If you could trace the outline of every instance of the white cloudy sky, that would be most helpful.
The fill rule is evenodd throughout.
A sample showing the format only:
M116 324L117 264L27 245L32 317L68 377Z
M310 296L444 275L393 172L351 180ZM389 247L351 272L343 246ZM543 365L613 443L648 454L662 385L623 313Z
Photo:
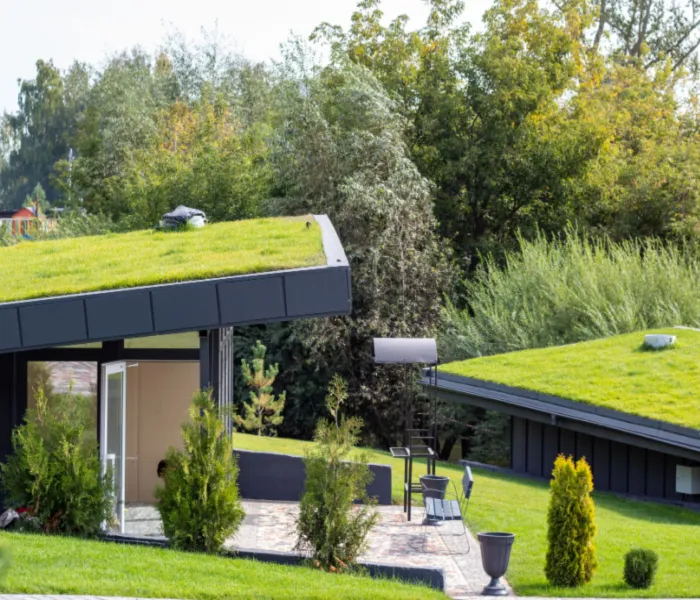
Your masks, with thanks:
M0 110L16 110L17 80L33 78L36 59L52 59L59 68L65 68L75 59L96 64L106 55L125 48L139 45L152 52L170 27L179 30L189 37L196 37L203 26L210 30L218 21L218 29L236 43L236 49L249 58L260 60L277 57L279 45L292 32L306 36L322 21L347 25L357 0L0 0L3 25L0 37ZM387 19L406 13L417 27L424 22L428 8L423 0L384 0L383 9ZM467 0L465 19L477 25L490 0Z

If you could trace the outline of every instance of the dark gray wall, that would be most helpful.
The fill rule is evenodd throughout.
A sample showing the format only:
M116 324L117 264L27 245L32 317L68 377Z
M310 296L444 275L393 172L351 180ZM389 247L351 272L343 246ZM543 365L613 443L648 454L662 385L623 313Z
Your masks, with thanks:
M4 461L5 457L11 452L11 430L22 421L26 410L27 402L27 382L26 378L27 368L27 361L19 354L0 354L0 461Z
M555 457L560 453L578 458L585 457L592 468L595 489L642 497L666 499L700 503L700 496L685 496L675 492L676 465L700 465L687 459L628 444L617 442L552 425L547 425L521 417L512 417L512 452L511 467L515 472L548 477L551 473Z
M280 501L299 501L303 494L306 475L302 457L283 454L240 450L236 450L239 468L239 487L242 498L249 499ZM379 504L384 505L391 505L391 467L387 465L370 464L370 468L374 475L374 479L367 489L370 496L376 497Z

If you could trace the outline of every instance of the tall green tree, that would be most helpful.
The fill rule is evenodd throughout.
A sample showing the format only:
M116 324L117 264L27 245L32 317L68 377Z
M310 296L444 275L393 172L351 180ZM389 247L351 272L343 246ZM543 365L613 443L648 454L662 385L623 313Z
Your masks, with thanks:
M473 35L459 21L465 4L457 0L431 0L428 21L422 29L409 31L403 16L384 28L379 0L365 0L359 3L349 31L324 25L314 35L330 39L336 58L345 56L370 68L398 102L410 125L406 128L412 156L422 173L436 184L435 212L442 233L454 242L456 251L467 264L474 264L477 252L507 244L518 229L542 228L556 230L571 217L564 182L583 173L587 162L595 157L603 141L593 124L584 121L572 122L560 106L581 68L581 49L578 37L592 20L581 3L570 3L565 10L544 10L536 0L498 0L484 15L485 32Z
M385 445L396 440L401 426L400 371L391 367L376 368L372 360L372 337L425 337L436 333L442 292L448 283L450 270L438 238L432 208L431 187L412 162L403 137L404 123L394 102L366 68L347 61L320 71L318 76L301 80L291 76L281 89L286 111L279 125L273 157L279 197L273 206L282 214L328 213L342 240L352 268L353 306L352 317L321 320L295 326L297 336L309 345L305 359L322 370L339 372L348 379L351 393L349 409L363 416L376 442Z
M597 0L595 4L598 10L592 37L592 48L596 51L609 44L615 59L623 63L634 63L645 69L663 67L667 62L673 70L685 68L698 73L698 58L697 51L700 46L700 2L696 0Z
M0 199L5 206L19 208L38 183L46 192L48 202L55 202L61 193L52 186L51 177L55 163L68 156L70 142L83 109L89 83L87 66L75 62L64 75L49 61L38 60L36 64L36 75L34 79L21 81L18 99L18 112L4 115L2 128L6 139L5 146L9 152L5 158L6 164L0 171Z

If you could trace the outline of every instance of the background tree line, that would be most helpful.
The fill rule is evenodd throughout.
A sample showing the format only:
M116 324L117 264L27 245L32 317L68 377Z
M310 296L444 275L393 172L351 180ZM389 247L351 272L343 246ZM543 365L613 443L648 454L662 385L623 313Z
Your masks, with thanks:
M66 235L149 227L177 203L201 207L214 221L309 212L330 214L352 263L354 300L353 317L239 330L237 343L239 360L259 338L267 347L269 360L281 364L276 387L288 392L281 434L309 437L324 405L324 391L332 373L342 373L351 386L348 410L364 417L367 441L382 446L395 442L400 430L401 379L397 370L371 364L372 336L440 336L444 357L460 358L510 349L585 339L584 330L601 336L655 319L610 319L605 327L582 323L562 308L560 324L539 337L532 332L548 318L544 270L571 258L570 243L591 244L594 265L624 248L632 258L652 248L676 253L679 266L693 259L700 212L700 165L697 50L700 40L697 0L495 0L477 33L460 19L465 5L459 0L431 0L428 21L415 29L404 16L386 24L379 0L361 0L348 26L321 23L309 40L289 39L278 63L256 64L234 54L214 32L192 45L174 33L153 57L136 48L108 58L101 67L76 63L63 73L49 61L38 61L36 78L20 83L18 110L0 121L0 207L16 208L45 190L44 204L71 208L60 229ZM462 435L477 449L488 443L483 426L503 429L504 423L474 410L443 408L444 455ZM316 60L318 47L330 48L330 62ZM691 310L663 317L667 320L696 318ZM545 260L528 259L531 242ZM588 292L616 302L593 285ZM515 302L528 297L538 309ZM543 293L522 294L525 285ZM526 260L524 272L512 267Z

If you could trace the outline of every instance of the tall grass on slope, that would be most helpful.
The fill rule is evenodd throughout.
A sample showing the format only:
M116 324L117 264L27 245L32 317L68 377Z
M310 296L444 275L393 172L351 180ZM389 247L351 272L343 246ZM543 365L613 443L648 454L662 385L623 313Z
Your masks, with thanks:
M532 241L520 240L519 251L510 252L500 264L490 256L465 285L469 310L461 310L450 304L444 309L441 341L443 358L454 360L519 350L572 343L640 330L673 325L700 326L700 259L678 246L664 245L654 240L614 243L607 240L591 242L569 230L561 241L549 241L542 235Z

